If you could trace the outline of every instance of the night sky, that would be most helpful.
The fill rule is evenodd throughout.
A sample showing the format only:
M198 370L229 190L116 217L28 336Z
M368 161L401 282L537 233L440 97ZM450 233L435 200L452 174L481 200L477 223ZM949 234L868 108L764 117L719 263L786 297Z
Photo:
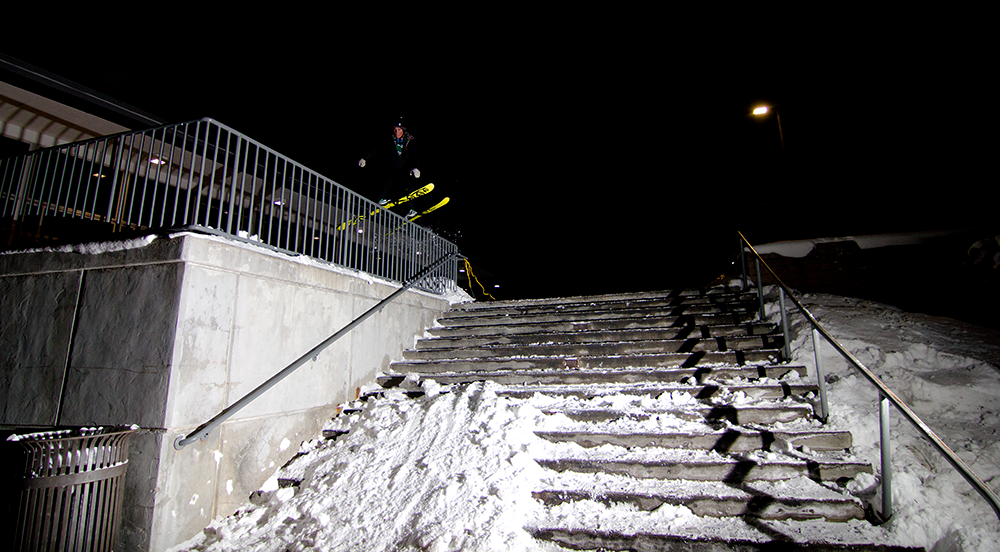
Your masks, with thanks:
M662 289L703 284L727 269L737 228L755 243L787 239L948 228L994 223L997 193L993 166L995 115L985 102L996 95L986 48L971 31L960 40L922 32L887 34L880 28L853 28L819 38L801 27L794 37L767 23L748 24L734 32L696 32L685 22L647 22L641 13L625 22L610 20L600 13L553 17L526 14L514 21L498 21L494 14L477 14L472 23L425 26L401 19L383 25L335 8L320 22L275 17L266 24L180 25L167 41L151 45L143 28L81 49L3 37L0 51L61 75L173 123L210 116L351 189L374 194L358 161L400 116L421 146L422 183L435 182L435 197L450 196L450 205L420 220L456 242L498 298ZM749 111L760 103L778 106L784 138L783 152L775 117L754 118Z

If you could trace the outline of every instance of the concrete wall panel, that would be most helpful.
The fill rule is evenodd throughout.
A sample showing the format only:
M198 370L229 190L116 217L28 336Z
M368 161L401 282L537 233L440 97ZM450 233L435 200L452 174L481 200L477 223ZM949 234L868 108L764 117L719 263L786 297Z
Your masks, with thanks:
M7 423L27 425L54 425L66 367L68 353L82 271L43 273L36 276L22 275L0 277L0 415Z

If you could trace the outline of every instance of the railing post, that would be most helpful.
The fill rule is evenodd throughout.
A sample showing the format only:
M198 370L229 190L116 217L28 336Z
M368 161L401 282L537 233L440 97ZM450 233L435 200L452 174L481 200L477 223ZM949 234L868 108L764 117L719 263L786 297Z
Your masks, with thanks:
M742 237L738 240L739 244L739 255L741 267L742 279L742 290L746 290L748 281L746 260L745 259L745 249L743 244Z
M789 335L788 320L785 303L785 297L784 290L779 287L779 298L781 313L781 319L783 334L783 352L785 360L789 360L791 356L790 351Z
M812 336L819 391L820 393L820 418L824 423L828 420L829 414L829 409L827 395L827 386L825 378L825 374L822 362L821 342L819 331L814 327L812 331Z
M755 263L757 278L757 287L760 306L759 318L762 323L766 318L765 302L763 288L761 271L760 270L760 261L755 258Z
M892 493L892 487L891 483L892 477L890 443L890 419L889 415L890 405L889 399L884 395L880 393L880 436L882 488L882 515L883 519L887 520L891 517L893 512Z

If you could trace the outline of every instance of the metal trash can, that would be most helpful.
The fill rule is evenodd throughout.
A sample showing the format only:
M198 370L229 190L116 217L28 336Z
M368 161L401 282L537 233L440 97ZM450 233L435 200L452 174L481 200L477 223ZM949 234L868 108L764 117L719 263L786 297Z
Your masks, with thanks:
M13 550L91 551L114 551L120 526L124 480L128 459L128 441L138 427L111 427L59 429L49 431L10 435L7 440L24 448L24 465L18 500Z

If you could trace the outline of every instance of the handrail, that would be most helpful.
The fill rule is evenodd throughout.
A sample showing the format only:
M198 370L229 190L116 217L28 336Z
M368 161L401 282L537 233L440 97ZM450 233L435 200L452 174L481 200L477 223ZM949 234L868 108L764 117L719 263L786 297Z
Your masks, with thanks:
M447 262L458 256L456 252L449 252L424 269L412 278L403 283L402 287L384 299L296 360L243 397L197 428L187 436L178 436L174 442L174 449L180 450L197 440L205 440L210 432L294 371L306 363L369 317L380 311L387 305L405 292L416 283Z
M819 347L820 343L816 338L817 333L821 335L851 364L860 371L865 378L879 390L881 397L880 419L881 423L881 449L883 492L883 518L888 519L892 514L891 489L891 469L889 455L889 442L888 403L893 404L916 429L930 440L945 458L973 487L987 501L1000 519L1000 500L970 468L904 403L872 372L865 366L827 331L766 263L741 232L737 232L741 241L741 252L745 243L758 262L757 280L760 287L761 275L759 268L761 263L778 284L782 298L782 316L785 321L783 298L786 293L800 310L813 327L814 346L821 392L823 396L823 418L828 415L825 397L825 382L819 362L820 356ZM788 340L786 328L786 345Z

